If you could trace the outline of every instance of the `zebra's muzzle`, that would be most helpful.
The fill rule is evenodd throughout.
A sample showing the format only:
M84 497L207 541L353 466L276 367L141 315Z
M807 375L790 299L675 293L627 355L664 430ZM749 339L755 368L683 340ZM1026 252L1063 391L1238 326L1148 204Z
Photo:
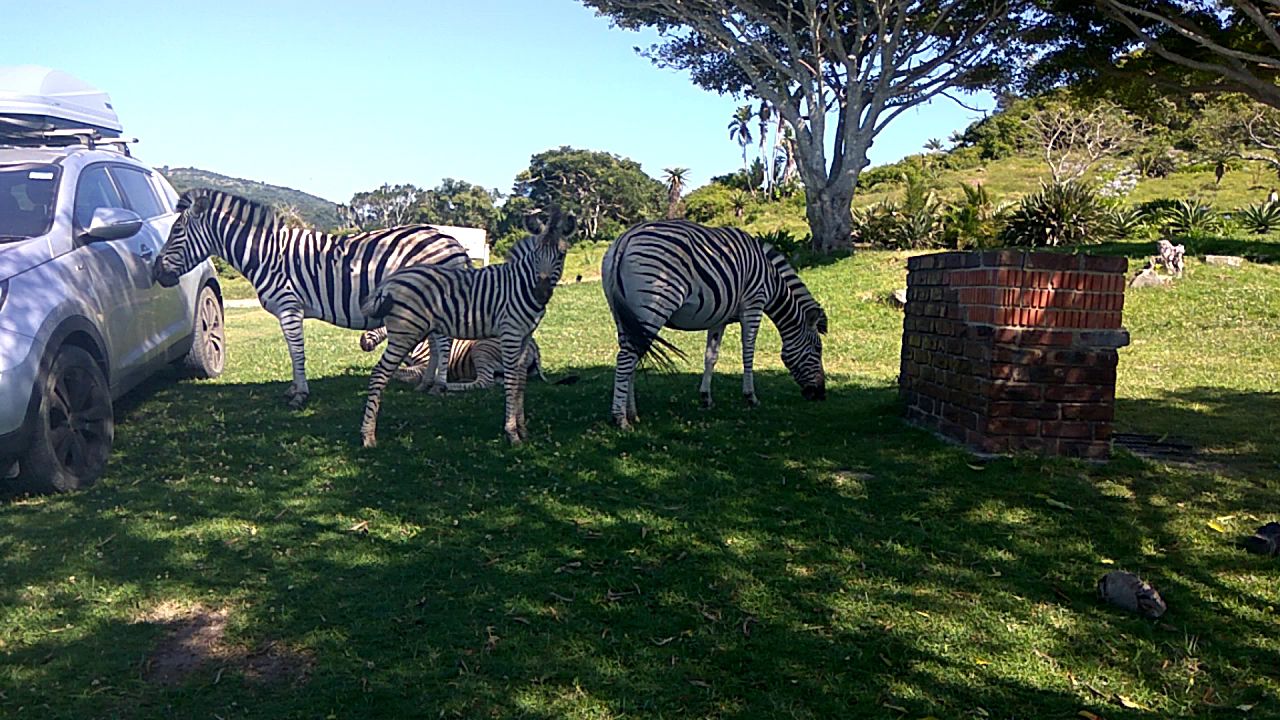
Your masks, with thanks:
M802 395L805 399L813 401L823 401L826 399L825 384L821 385L816 385L804 386L802 389Z
M157 258L153 264L151 276L153 281L166 288L169 288L177 285L179 281L179 274L162 266L162 258Z

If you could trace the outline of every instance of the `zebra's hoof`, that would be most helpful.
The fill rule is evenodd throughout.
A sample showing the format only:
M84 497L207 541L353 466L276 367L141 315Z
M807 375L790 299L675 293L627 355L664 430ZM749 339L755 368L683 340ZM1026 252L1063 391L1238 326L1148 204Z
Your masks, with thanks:
M744 395L744 402L749 408L753 408L758 407L760 403L757 397L754 393L748 393Z
M615 416L613 419L615 424L620 430L627 431L632 430L632 422L625 417L621 416Z
M377 444L376 440L376 436L372 434L362 434L362 444L364 448L375 448Z
M302 392L292 395L288 405L291 410L300 410L307 404L309 397L309 393Z
M434 396L445 396L447 393L447 386L440 384L433 384L425 389L425 391Z
M701 395L701 407L704 409L712 409L714 406L714 402L710 393L704 391Z

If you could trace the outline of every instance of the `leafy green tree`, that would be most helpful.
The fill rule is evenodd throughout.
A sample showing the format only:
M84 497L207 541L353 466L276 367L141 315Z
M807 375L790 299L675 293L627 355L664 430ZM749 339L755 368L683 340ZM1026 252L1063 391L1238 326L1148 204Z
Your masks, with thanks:
M555 204L577 216L580 235L588 239L615 235L633 223L661 216L667 196L667 187L645 173L635 161L606 152L576 149L566 146L534 155L528 168L519 174L513 187L513 196L530 200L535 207L544 207Z
M411 184L392 185L385 184L375 190L355 193L349 204L339 207L339 214L345 226L357 228L363 231L398 226L411 222L417 211L418 204L423 195L422 190Z
M625 29L653 28L660 32L660 42L643 52L660 67L689 71L694 84L717 93L762 99L794 129L796 165L806 190L806 210L816 251L829 252L851 246L852 223L851 204L859 173L868 165L867 153L875 137L902 112L957 89L968 90L1000 83L1025 57L1013 36L1024 28L1020 20L1036 0L737 0L581 0Z
M491 235L497 230L499 213L496 202L501 199L500 193L464 181L446 178L435 188L424 193L417 217L423 223L483 228Z
M1088 3L1077 0L1041 0L1039 11L1018 16L1029 23L1028 42L1039 45L1038 59L1025 76L1027 88L1032 91L1084 81L1100 81L1110 85L1126 80L1148 88L1158 86L1178 93L1243 93L1264 104L1280 109L1280 34L1275 17L1280 8L1275 0L1097 0Z

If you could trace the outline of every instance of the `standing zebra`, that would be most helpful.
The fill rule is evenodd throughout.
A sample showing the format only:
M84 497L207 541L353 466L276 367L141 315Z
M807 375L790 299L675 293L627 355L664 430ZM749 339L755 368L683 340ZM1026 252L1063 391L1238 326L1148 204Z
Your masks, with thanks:
M177 206L178 216L163 250L153 265L152 278L164 287L173 287L181 276L212 254L220 255L251 282L264 308L278 318L292 360L293 380L285 396L294 410L304 406L309 396L303 339L303 318L318 318L344 328L368 329L382 324L361 310L361 303L384 278L399 268L421 264L460 269L470 268L469 258L461 243L429 226L420 225L391 228L346 237L284 226L267 206L244 198L211 189L192 189L182 195ZM433 342L443 349L445 338L433 338Z
M363 444L368 448L376 445L376 425L382 389L406 356L426 336L468 339L500 338L505 394L504 431L512 444L518 444L528 437L523 406L527 373L519 371L521 350L541 319L563 270L568 237L574 229L574 217L553 210L545 221L534 215L525 220L530 235L519 242L528 246L511 261L474 270L421 266L406 267L390 275L363 303L364 314L384 321L388 332L387 349L373 370L361 430ZM437 390L447 387L447 362L438 362L435 382ZM432 353L437 357L448 357L449 340L445 339L445 354Z
M602 285L617 327L619 344L611 411L616 424L625 429L637 420L633 374L641 359L652 350L659 362L670 363L666 351L680 352L657 334L662 327L708 331L701 389L703 407L712 407L711 380L725 326L733 322L742 323L743 393L747 404L757 406L752 369L756 337L762 313L774 322L782 338L782 359L808 400L826 399L820 334L827 332L827 315L780 252L735 228L709 228L685 221L658 221L633 226L609 246L602 261Z

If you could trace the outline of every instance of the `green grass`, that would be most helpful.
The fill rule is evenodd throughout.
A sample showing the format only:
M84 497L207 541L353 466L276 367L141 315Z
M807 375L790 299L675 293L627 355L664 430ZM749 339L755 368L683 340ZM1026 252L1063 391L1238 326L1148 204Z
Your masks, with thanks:
M576 386L531 386L527 406L533 442L513 450L501 440L501 391L435 398L394 386L385 396L377 450L358 448L358 426L370 356L355 348L356 333L307 322L311 406L295 414L282 406L289 364L276 322L260 310L228 311L230 365L218 382L154 382L124 401L110 472L91 491L0 506L0 717L132 717L375 717L1074 718L1081 709L1106 717L1280 717L1280 598L1276 561L1243 554L1230 542L1280 511L1279 397L1280 264L1218 269L1193 261L1179 286L1128 293L1125 318L1135 342L1122 351L1117 412L1122 430L1182 436L1204 445L1210 464L1169 468L1122 455L1106 466L1017 456L974 467L968 454L900 423L895 382L902 316L879 299L905 278L903 253L867 252L804 273L832 320L826 346L829 401L807 404L779 365L777 333L765 329L757 359L762 407L749 411L739 402L737 332L726 337L711 412L697 408L697 365L639 379L640 428L626 435L607 425L615 333L597 283L572 284L558 290L538 335L550 374L581 374ZM311 658L303 686L256 684L232 663L213 661L173 687L148 683L145 664L165 629L145 621L158 607L199 605L229 609L228 642L248 649L285 648ZM1137 571L1158 585L1171 609L1161 623L1150 622L1096 603L1093 582L1114 567ZM701 356L701 336L670 332L693 359ZM1251 243L1260 258L1280 258L1277 242ZM1149 251L1145 244L1099 248L1136 257Z

